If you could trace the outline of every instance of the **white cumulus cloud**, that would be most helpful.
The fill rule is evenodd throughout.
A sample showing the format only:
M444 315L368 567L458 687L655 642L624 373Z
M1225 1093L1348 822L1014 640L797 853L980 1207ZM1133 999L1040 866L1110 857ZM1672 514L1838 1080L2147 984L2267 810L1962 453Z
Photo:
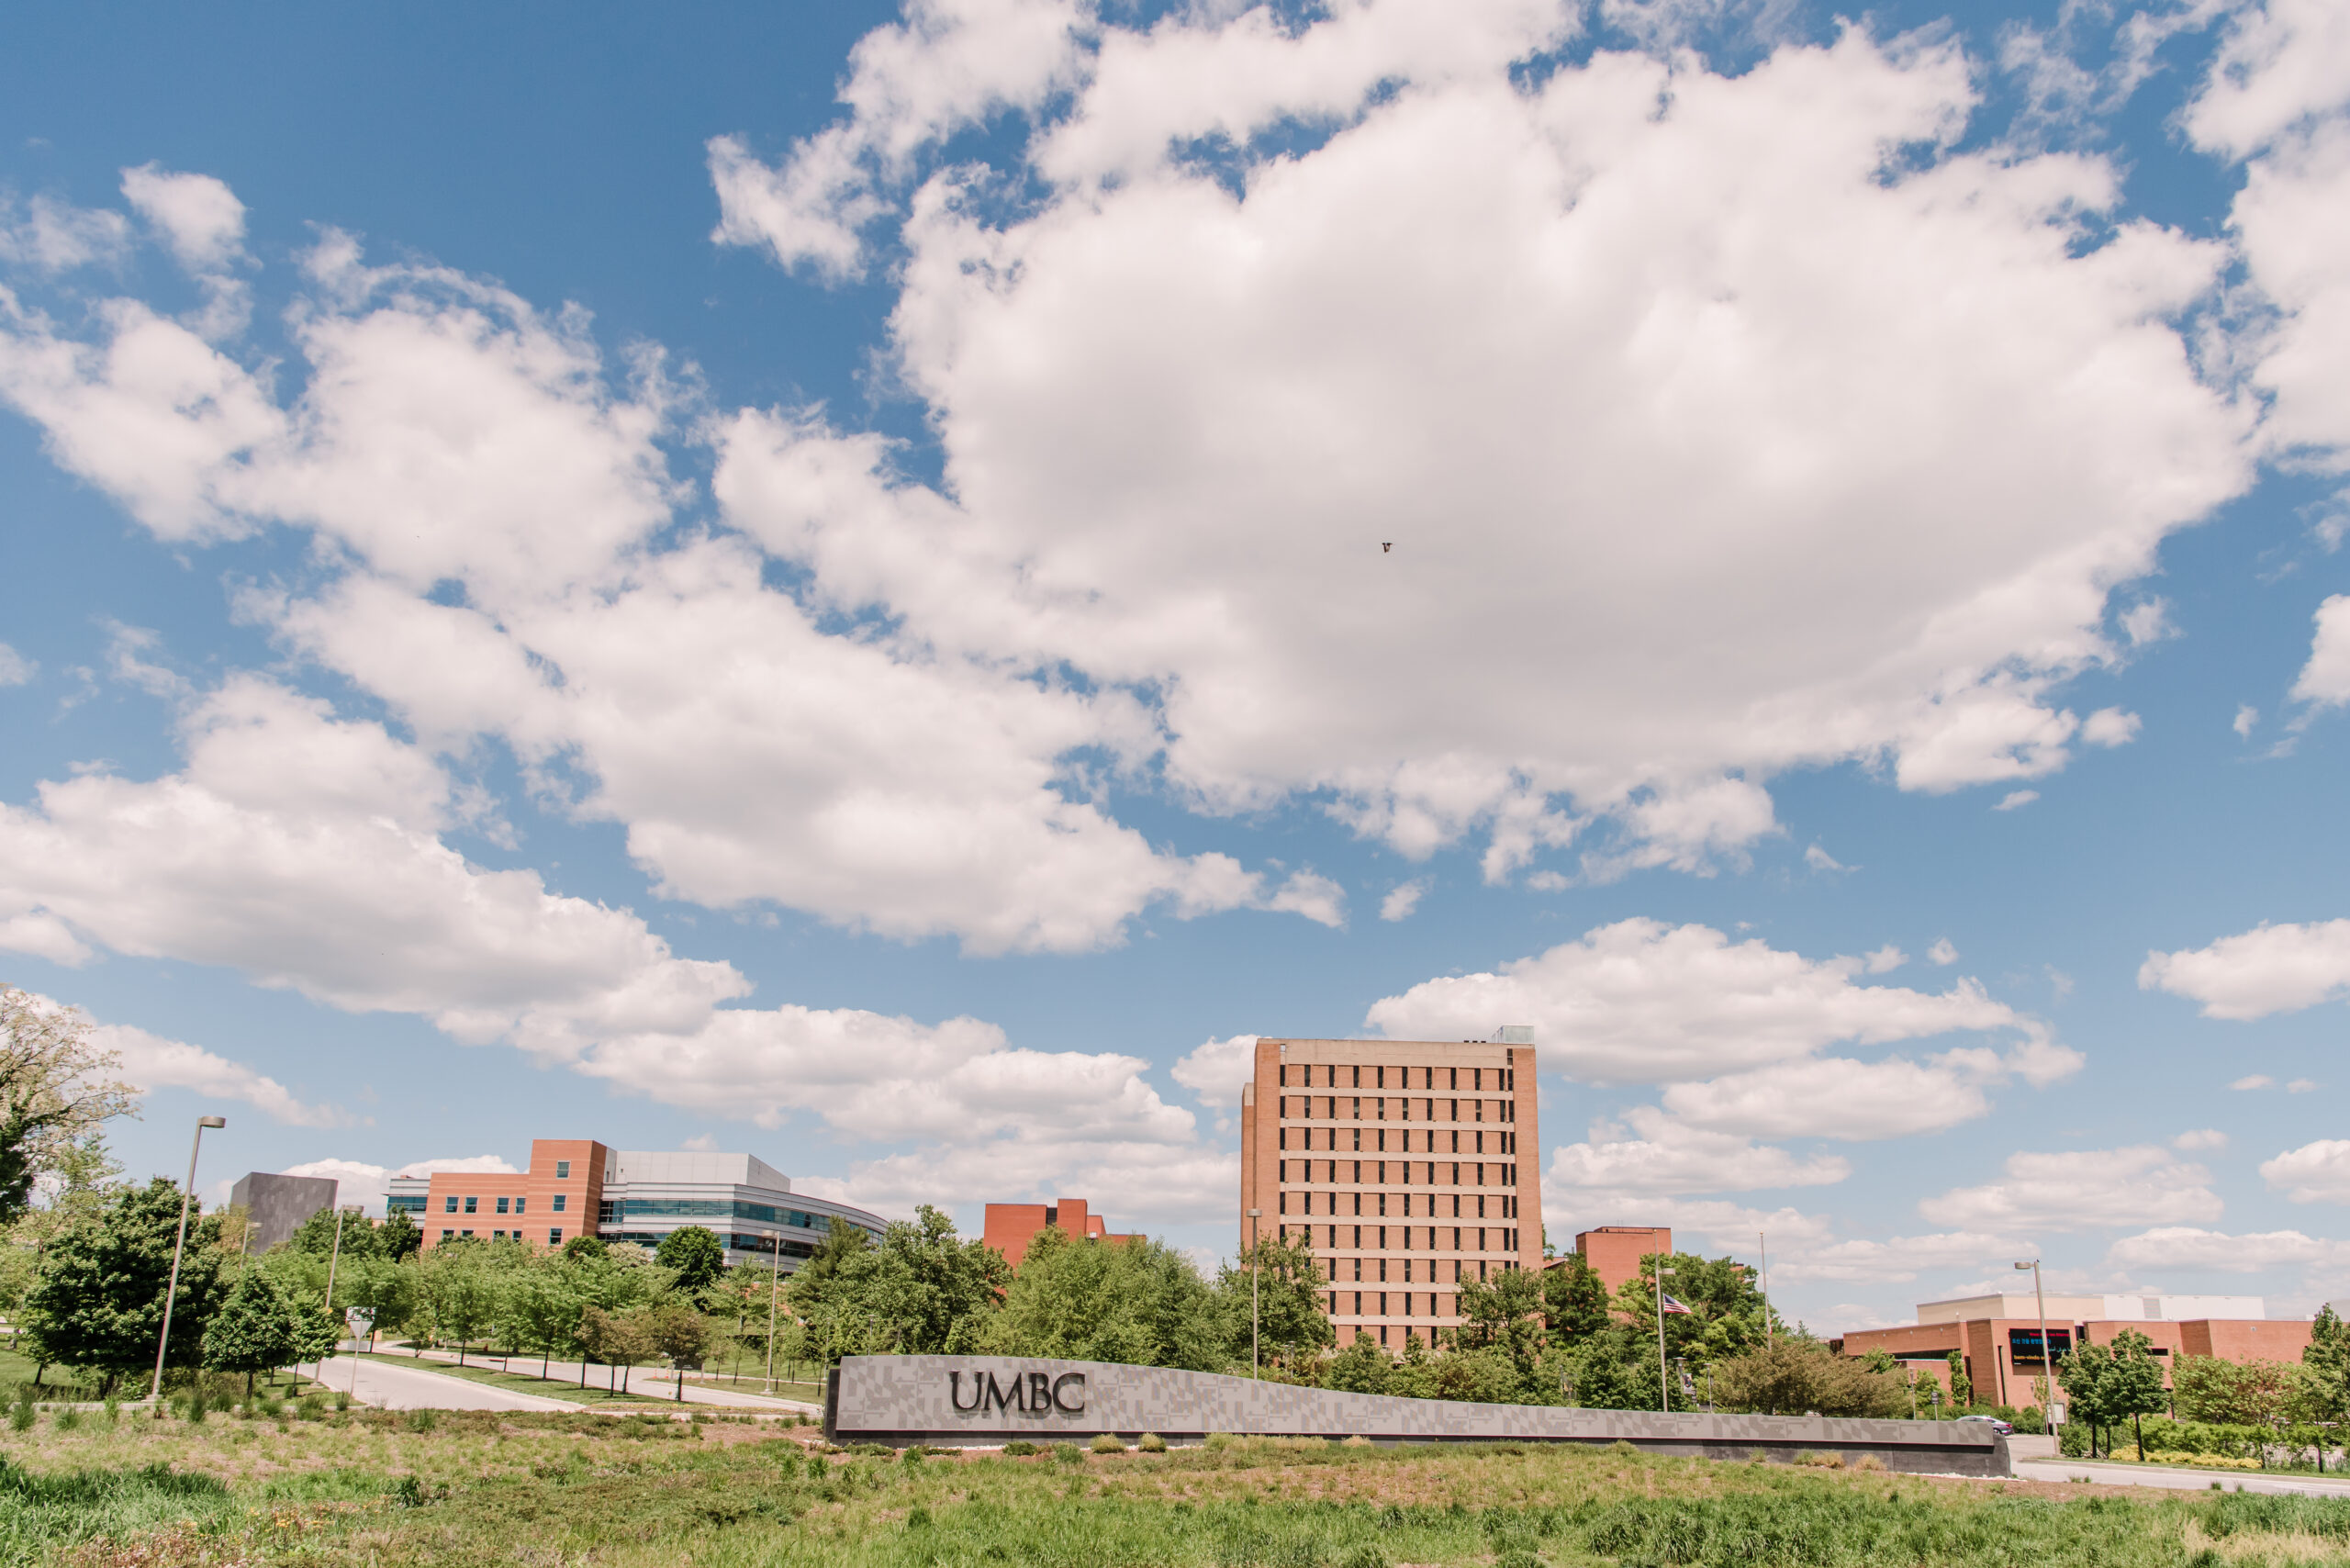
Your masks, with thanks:
M2012 1154L2003 1164L2003 1180L1953 1190L1920 1202L1918 1209L1929 1221L1958 1230L2007 1234L2041 1229L2066 1231L2105 1226L2217 1220L2223 1208L2205 1167L2178 1159L2172 1151L2155 1145L2111 1149Z
M2258 1166L2261 1176L2272 1189L2284 1192L2293 1203L2330 1202L2350 1204L2350 1139L2321 1139L2282 1153Z
M2204 1016L2248 1022L2277 1013L2298 1011L2350 994L2350 918L2320 923L2268 924L2221 939L2203 948L2149 953L2137 976L2140 988L2162 991L2199 1002Z

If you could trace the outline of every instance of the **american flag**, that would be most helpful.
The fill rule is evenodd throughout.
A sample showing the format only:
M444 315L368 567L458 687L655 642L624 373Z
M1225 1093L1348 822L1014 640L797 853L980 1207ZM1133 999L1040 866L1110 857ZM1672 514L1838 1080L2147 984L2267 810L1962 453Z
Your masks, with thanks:
M1681 1314L1685 1316L1692 1310L1668 1293L1662 1298L1662 1311L1666 1315Z

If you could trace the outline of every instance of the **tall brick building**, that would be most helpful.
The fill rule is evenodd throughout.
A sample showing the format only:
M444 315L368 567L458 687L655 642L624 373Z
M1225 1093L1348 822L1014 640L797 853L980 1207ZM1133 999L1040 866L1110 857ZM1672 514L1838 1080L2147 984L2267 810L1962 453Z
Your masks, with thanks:
M1255 1234L1307 1237L1329 1280L1326 1304L1343 1346L1360 1328L1392 1350L1459 1323L1457 1283L1516 1266L1537 1271L1542 1262L1535 1052L1529 1028L1511 1027L1494 1041L1441 1042L1259 1038L1251 1080L1243 1087L1240 1238L1245 1248Z

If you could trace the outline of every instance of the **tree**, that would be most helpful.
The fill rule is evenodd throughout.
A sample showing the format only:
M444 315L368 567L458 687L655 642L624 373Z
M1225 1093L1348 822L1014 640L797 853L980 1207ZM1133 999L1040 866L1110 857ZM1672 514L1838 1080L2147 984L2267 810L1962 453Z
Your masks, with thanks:
M1033 1239L1017 1273L1011 1278L1000 1310L988 1317L979 1342L999 1353L1212 1370L1225 1366L1227 1332L1220 1302L1188 1260L1160 1243L1139 1238L1116 1243L1073 1238L1053 1226Z
M58 1238L50 1247L42 1277L27 1297L26 1311L37 1360L98 1372L108 1393L122 1375L154 1364L181 1211L177 1183L158 1177L146 1187L121 1192L105 1210ZM187 1368L199 1364L203 1332L221 1294L218 1218L207 1216L192 1219L173 1314L170 1365Z
M2268 1361L2231 1362L2210 1357L2180 1357L2173 1370L2173 1396L2178 1415L2186 1420L2234 1425L2269 1425L2284 1413L2308 1372L2308 1364Z
M1000 1254L976 1239L961 1240L945 1214L923 1204L914 1222L890 1225L877 1247L859 1230L835 1218L827 1244L792 1278L789 1291L794 1312L808 1325L814 1344L828 1363L847 1353L967 1353L977 1349L1012 1275Z
M2077 1345L2070 1353L2058 1359L2060 1380L2068 1398L2068 1420L2086 1424L2089 1430L2089 1446L2093 1458L2098 1450L2100 1431L2114 1418L2109 1404L2109 1383L2113 1362L2110 1348L2087 1342Z
M2126 1415L2132 1420L2133 1440L2142 1457L2143 1452L2141 1416L2162 1412L2166 1406L2162 1364L2154 1357L2151 1338L2135 1329L2125 1329L2116 1335L2112 1344L2112 1359L2107 1370L2102 1403L2111 1420Z
M27 1208L35 1180L60 1168L69 1150L91 1136L102 1123L133 1109L135 1090L114 1076L120 1067L118 1055L93 1043L91 1025L77 1009L60 1005L10 985L0 985L0 1226L13 1223Z
M1544 1269L1541 1276L1543 1305L1549 1337L1558 1343L1572 1343L1604 1332L1611 1325L1608 1293L1604 1282L1580 1253L1572 1253L1556 1266Z
M539 1350L543 1358L542 1377L547 1376L553 1350L574 1344L579 1319L587 1303L577 1287L577 1275L557 1258L532 1259L508 1281L499 1302L499 1332L506 1341L520 1351Z
M417 1266L396 1261L387 1256L363 1259L337 1277L341 1305L364 1310L371 1316L370 1335L399 1329L416 1311L420 1271Z
M395 1262L400 1262L422 1251L423 1233L408 1211L403 1208L391 1210L378 1233L384 1257Z
M1488 1282L1463 1278L1458 1285L1460 1312L1464 1321L1453 1333L1452 1343L1460 1350L1493 1350L1507 1363L1516 1398L1520 1402L1553 1403L1562 1393L1543 1372L1539 1359L1547 1342L1541 1315L1544 1303L1541 1280L1518 1267L1504 1268Z
M1326 1387L1336 1390L1369 1394L1387 1394L1394 1368L1393 1359L1365 1332L1359 1328L1353 1342L1332 1357L1325 1369Z
M356 1205L338 1210L332 1206L316 1211L297 1227L288 1243L294 1249L326 1260L336 1253L338 1215L341 1221L340 1255L344 1264L357 1258L381 1256L385 1246L377 1228Z
M1947 1357L1949 1385L1953 1406L1962 1411L1972 1406L1974 1400L1973 1387L1966 1369L1964 1352L1953 1349Z
M2350 1418L2350 1332L2328 1305L2322 1306L2312 1326L2310 1342L2303 1351L2302 1399L2313 1421L2335 1423Z
M698 1296L717 1282L725 1271L724 1247L716 1234L704 1226L683 1226L663 1237L655 1251L655 1260L677 1275L677 1288Z
M1715 1361L1710 1369L1717 1403L1726 1409L1772 1415L1818 1414L1839 1417L1889 1417L1908 1411L1908 1393L1896 1373L1873 1367L1865 1360L1843 1356L1806 1335L1780 1335L1771 1341Z
M487 1246L459 1238L422 1253L417 1297L435 1339L456 1341L462 1367L469 1341L487 1331L497 1320L498 1291Z
M1284 1361L1318 1354L1336 1343L1336 1333L1328 1318L1325 1293L1327 1282L1303 1231L1292 1236L1264 1235L1234 1263L1221 1267L1214 1286L1228 1328L1227 1350L1232 1364L1244 1364L1249 1353L1253 1309L1256 1344L1271 1359Z
M584 1309L576 1334L588 1354L608 1365L622 1369L620 1392L628 1393L627 1372L637 1362L655 1354L642 1310L612 1313L592 1305Z
M567 1260L588 1259L601 1260L608 1256L609 1250L607 1244L598 1238L583 1234L574 1236L564 1244L561 1256Z
M296 1306L267 1270L250 1266L243 1269L206 1327L203 1337L203 1364L209 1370L245 1373L250 1401L255 1373L272 1372L298 1359Z
M677 1372L677 1399L683 1402L684 1374L688 1368L699 1368L711 1337L711 1325L700 1311L681 1299L673 1301L642 1311L643 1343L655 1354L666 1359Z

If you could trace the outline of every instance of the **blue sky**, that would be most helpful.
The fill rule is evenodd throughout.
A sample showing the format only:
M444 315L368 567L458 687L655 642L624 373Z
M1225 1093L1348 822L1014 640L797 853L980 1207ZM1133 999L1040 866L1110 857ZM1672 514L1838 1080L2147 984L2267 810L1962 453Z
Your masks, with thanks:
M2350 1292L2338 1041L2350 959L2340 797L2349 674L2350 30L2318 0L2053 11L1651 4L1102 7L1050 0L940 0L911 7L518 7L413 22L355 6L245 20L151 10L12 12L0 34L0 976L90 1014L149 1095L115 1143L135 1171L176 1170L194 1114L227 1111L207 1179L327 1161L363 1189L418 1161L523 1158L532 1135L752 1149L814 1189L894 1214L1066 1193L1207 1254L1232 1244L1237 1065L1254 1034L1539 1035L1549 1230L1662 1220L1707 1252L1770 1245L1782 1304L1824 1330L1892 1320L2038 1251L2065 1285L2264 1294L2282 1312Z

